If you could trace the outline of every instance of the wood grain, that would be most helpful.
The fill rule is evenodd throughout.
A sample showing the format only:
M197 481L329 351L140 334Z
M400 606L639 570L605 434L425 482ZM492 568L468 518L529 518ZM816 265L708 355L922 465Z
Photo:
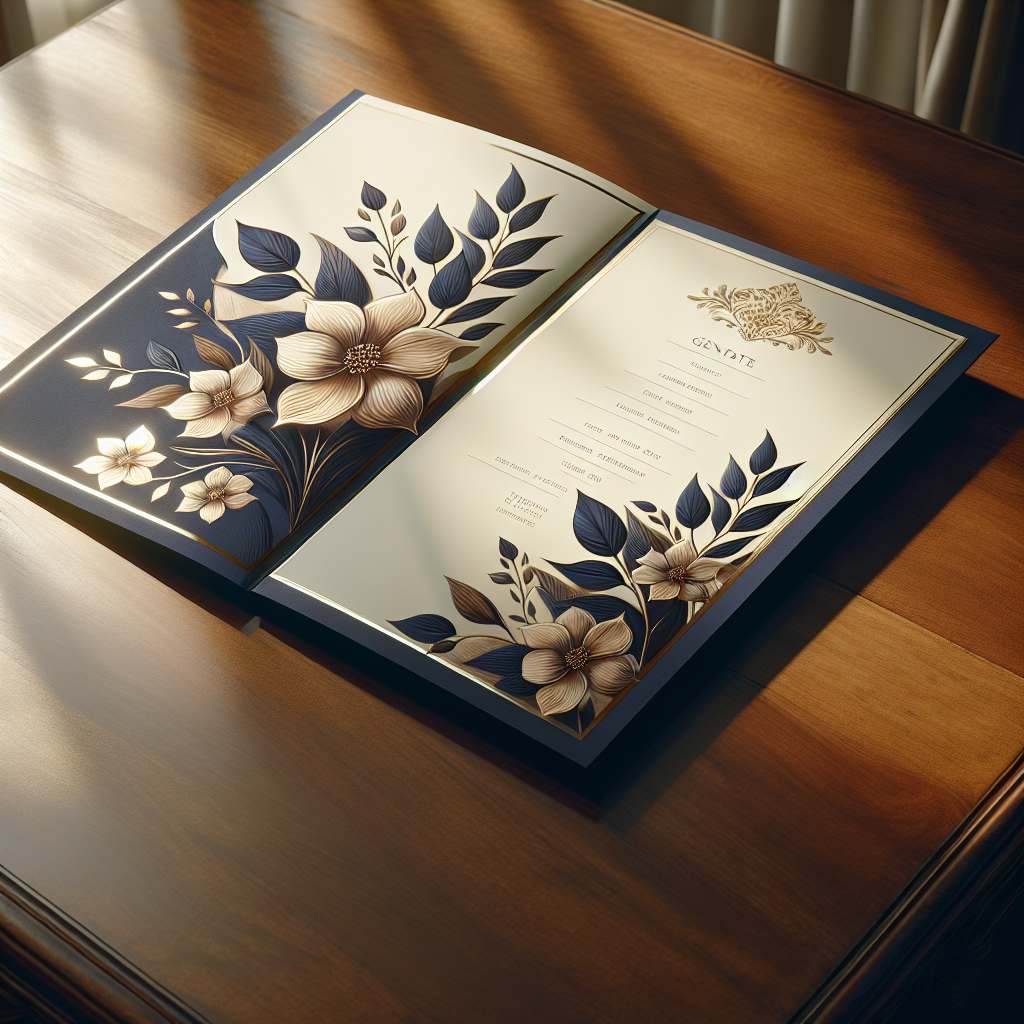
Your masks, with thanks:
M1004 153L667 25L599 3L359 0L125 0L0 72L4 143L0 161L0 358L8 360L353 87L467 122L576 161L656 203L1003 333L989 353L818 532L801 556L802 582L660 735L594 821L386 692L390 679L363 679L341 648L314 660L281 630L243 637L230 610L185 598L190 589L138 554L134 565L14 490L0 486L0 863L210 1021L783 1021L799 1009L1021 749L1022 433L1022 161Z

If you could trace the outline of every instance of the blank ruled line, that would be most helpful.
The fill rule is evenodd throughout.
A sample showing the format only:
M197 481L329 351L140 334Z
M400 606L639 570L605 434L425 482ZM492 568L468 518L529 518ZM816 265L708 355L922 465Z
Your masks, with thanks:
M695 374L693 372L677 366L660 358L656 360L680 372L695 378L710 386L715 387L746 400L748 396L733 391L716 382L709 381L705 378Z
M707 409L728 417L730 414L692 398L691 396L680 393L666 387L661 383L642 376L626 369L625 372L649 383L663 390L676 395Z
M467 453L470 458L515 480L524 486L528 486L533 487L561 500L562 496L529 480L513 474L498 466L477 457L471 454Z
M676 414L670 413L658 407L645 402L617 389L606 386L608 390L627 398L632 401L645 406L671 418L675 418L686 425L704 432L716 437L720 436L713 432L697 425Z
M764 382L764 379L730 364L730 363L715 358L705 354L705 349L698 350L688 349L682 344L675 342L670 339L666 339L670 343L691 353L691 354L717 363L751 378L759 381Z
M551 421L585 437L605 448L611 448L607 442L597 442L592 435L580 429L572 427L549 416ZM662 468L649 463L629 453L626 457L642 465L645 465L652 469L659 471L671 476L672 474ZM609 449L614 451L616 449Z
M603 412L624 420L634 426L652 433L661 439L677 445L691 452L697 451L690 447L638 422L631 418L600 406L579 396L575 396L577 400L596 408Z

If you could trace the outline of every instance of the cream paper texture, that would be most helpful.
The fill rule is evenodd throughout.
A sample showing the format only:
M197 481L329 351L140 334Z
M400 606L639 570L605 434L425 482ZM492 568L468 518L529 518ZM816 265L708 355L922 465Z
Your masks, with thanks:
M444 614L462 634L502 633L467 622L454 610L445 576L466 582L486 594L505 615L520 611L505 587L487 578L498 568L498 537L507 538L539 568L591 558L573 534L577 489L617 511L643 515L637 500L673 512L678 496L695 474L704 488L717 487L731 454L749 478L748 458L769 430L779 452L777 467L802 464L767 501L801 500L772 523L763 544L785 526L963 340L844 292L658 222L619 260L343 509L274 574L390 631L388 622L424 613ZM692 300L704 287L765 288L788 283L797 284L804 304L826 326L831 354L747 341ZM629 601L628 589L609 591Z

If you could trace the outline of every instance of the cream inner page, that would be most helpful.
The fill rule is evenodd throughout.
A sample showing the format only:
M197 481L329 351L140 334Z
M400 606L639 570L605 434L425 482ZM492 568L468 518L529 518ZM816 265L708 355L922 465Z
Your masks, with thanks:
M555 643L552 674L585 678L584 710L548 702L550 717L579 730L637 681L665 647L817 493L964 339L851 294L656 221L612 264L277 570L274 575L426 650L433 636L429 615L440 616L460 635L533 650L536 643ZM602 660L628 675L618 656L633 657L636 671L628 680L601 679L599 641L583 645L585 618L572 630L572 657L533 623L562 618L573 604L599 622L615 613L630 629L630 646ZM508 671L522 651L477 660L488 641L458 642L443 657L472 664L465 670L536 711L544 712L544 671Z

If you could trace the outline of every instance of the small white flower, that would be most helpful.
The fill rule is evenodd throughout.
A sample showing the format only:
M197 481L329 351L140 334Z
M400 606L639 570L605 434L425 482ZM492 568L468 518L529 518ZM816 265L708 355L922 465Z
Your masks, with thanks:
M259 415L271 412L263 391L264 381L262 375L247 361L227 371L219 369L190 372L190 391L167 406L166 410L172 417L188 421L181 436L211 437L226 430L230 426L237 428Z
M223 466L213 470L207 474L203 482L196 481L184 484L181 488L184 498L176 510L180 512L199 512L201 517L209 524L222 517L226 509L239 509L258 498L247 493L253 485L253 481L244 475L233 475L230 470Z
M134 486L149 483L152 479L151 468L164 461L165 456L153 451L155 440L153 436L143 425L122 440L114 438L99 438L96 442L101 455L91 457L76 466L89 474L98 474L98 483L101 490L121 482Z

